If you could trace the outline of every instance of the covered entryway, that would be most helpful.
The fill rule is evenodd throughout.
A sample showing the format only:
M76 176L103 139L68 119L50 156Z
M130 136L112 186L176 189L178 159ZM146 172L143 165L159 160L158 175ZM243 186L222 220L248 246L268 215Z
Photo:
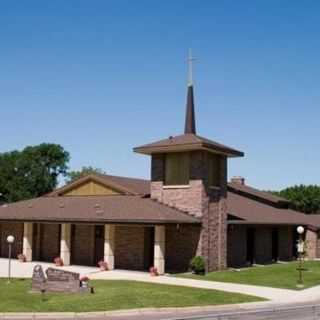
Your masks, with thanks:
M60 224L35 223L33 226L33 260L48 262L53 262L55 257L60 256L60 241L61 231Z
M104 236L105 234L104 225L99 225L95 226L95 250L94 261L94 265L97 265L99 261L103 261L104 259Z
M23 249L23 223L10 223L2 222L4 223L0 223L0 257L2 257L7 258L9 249L8 245L7 240L6 240L9 235L13 235L15 238L15 240L12 246L12 258L17 258L18 254L22 253Z
M247 249L247 253L246 257L247 263L251 264L251 265L255 263L255 229L251 227L250 227L248 228L247 229L247 234L246 241Z
M145 227L144 234L145 239L144 244L144 270L149 270L150 267L154 265L154 239L155 235L154 234L155 232L154 227Z
M272 260L273 262L277 262L279 259L279 231L277 227L276 227L272 229Z

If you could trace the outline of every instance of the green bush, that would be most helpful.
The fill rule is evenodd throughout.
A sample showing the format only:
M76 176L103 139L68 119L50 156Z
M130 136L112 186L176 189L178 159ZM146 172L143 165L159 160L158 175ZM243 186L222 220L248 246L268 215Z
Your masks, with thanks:
M190 263L191 270L196 274L200 274L204 275L205 273L205 262L204 258L200 256L197 256L193 258Z

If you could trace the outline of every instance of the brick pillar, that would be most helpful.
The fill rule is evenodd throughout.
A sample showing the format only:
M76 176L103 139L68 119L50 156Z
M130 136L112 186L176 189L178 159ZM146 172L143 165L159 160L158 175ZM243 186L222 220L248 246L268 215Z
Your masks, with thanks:
M64 265L70 265L71 251L71 224L61 224L61 230L60 249L60 256L63 261Z
M109 270L113 270L114 268L114 257L115 237L115 225L106 224L105 226L104 249L104 261L107 262Z
M309 259L313 259L317 258L317 245L318 239L317 232L309 229L306 230L305 239L307 247L307 258Z
M33 234L33 223L27 222L24 223L23 243L23 253L27 259L25 260L29 262L32 261L32 252Z
M155 226L154 256L154 267L157 268L159 274L164 274L165 272L165 226Z

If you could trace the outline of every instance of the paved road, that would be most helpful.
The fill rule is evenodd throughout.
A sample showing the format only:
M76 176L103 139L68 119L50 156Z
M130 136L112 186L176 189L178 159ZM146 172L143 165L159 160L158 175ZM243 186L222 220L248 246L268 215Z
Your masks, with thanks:
M289 306L285 307L284 306L271 308L259 308L256 310L235 310L223 311L223 310L214 312L210 311L205 311L196 313L194 312L175 313L159 312L151 312L144 314L138 313L130 315L128 314L107 316L83 315L58 316L40 315L35 316L21 315L16 317L12 316L0 317L0 319L22 320L23 319L27 320L36 319L57 320L55 319L64 320L79 319L98 320L313 320L320 319L320 303L315 305L296 306L296 307Z

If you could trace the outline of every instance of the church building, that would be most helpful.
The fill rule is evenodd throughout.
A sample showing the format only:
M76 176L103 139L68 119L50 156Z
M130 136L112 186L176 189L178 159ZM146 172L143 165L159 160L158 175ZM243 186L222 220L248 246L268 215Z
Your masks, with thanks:
M7 204L0 205L0 257L7 257L8 253L7 235L14 235L13 256L23 253L28 261L53 261L55 257L61 257L65 265L73 264L94 266L101 260L107 261L109 269L147 270L154 265L160 274L167 272L179 272L188 270L190 261L194 256L202 256L206 264L206 271L220 270L229 267L237 267L274 262L280 260L286 261L294 259L296 254L297 226L302 225L306 228L305 236L308 241L308 258L320 257L319 233L320 219L290 209L290 203L286 200L248 186L244 178L236 177L228 181L228 158L245 156L243 152L198 135L196 129L193 85L191 80L188 85L184 133L134 148L134 152L150 156L151 164L151 176L149 180L98 174L83 177L39 198Z

